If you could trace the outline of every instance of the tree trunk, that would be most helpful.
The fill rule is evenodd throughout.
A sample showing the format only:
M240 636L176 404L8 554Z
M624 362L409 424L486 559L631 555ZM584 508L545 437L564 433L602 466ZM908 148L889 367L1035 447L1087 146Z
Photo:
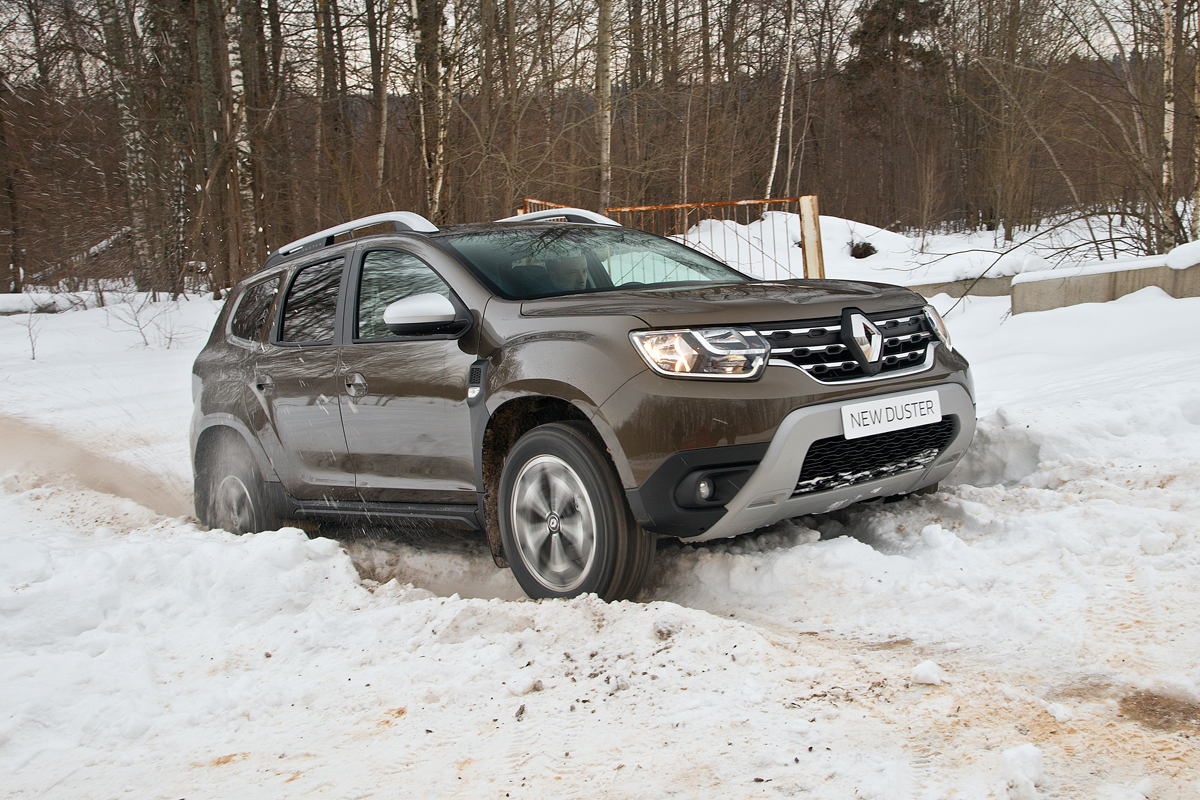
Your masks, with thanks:
M481 0L480 5L482 57L480 88L480 111L481 187L485 218L491 218L495 210L494 166L493 161L494 131L494 100L495 62L496 4L495 0Z
M302 228L298 197L294 187L295 180L291 146L292 132L290 101L287 82L288 78L284 70L284 38L278 0L267 0L267 16L270 32L270 58L271 92L273 99L270 134L267 140L271 148L272 166L268 173L272 185L273 209L271 217L276 245L294 240ZM268 237L268 244L274 239Z
M612 134L612 85L611 76L612 54L612 0L599 0L599 11L597 33L597 65L596 69L597 91L597 109L599 117L599 209L602 213L611 206L612 188L611 142Z
M740 0L730 0L724 28L722 32L722 41L724 53L726 79L731 86L736 81L738 67L736 31L737 33L737 19Z
M416 20L417 36L415 55L417 70L417 92L419 99L419 126L426 174L425 196L428 213L432 222L439 225L444 222L443 196L446 166L446 133L448 127L444 118L444 92L448 92L442 71L442 30L445 23L444 0L413 0L413 14Z
M1169 250L1176 245L1176 223L1177 215L1174 195L1173 156L1175 141L1175 35L1175 0L1163 0L1163 86L1164 94L1162 184L1162 235L1165 249Z
M268 114L269 96L266 82L265 39L261 6L258 0L238 0L238 50L243 86L243 105L245 126L242 134L247 145L247 164L249 172L254 230L250 239L255 244L250 258L252 263L262 263L267 255L266 231L268 226L264 160L266 145L265 121Z
M515 0L505 0L505 72L506 106L508 129L508 143L504 177L504 189L502 207L508 209L515 205L515 185L514 181L517 164L518 144L518 130L520 126L518 70L517 58L516 5Z
M120 132L121 178L125 191L125 205L130 225L135 259L133 273L140 284L149 282L152 263L150 255L146 189L146 140L144 135L141 96L142 87L137 67L140 51L137 27L112 0L103 0L98 5L106 49L109 56L110 78Z
M325 188L329 195L323 211L327 211L332 199L336 214L340 211L340 200L344 199L344 191L347 177L346 168L345 125L347 121L343 113L344 94L341 90L343 60L340 58L341 50L338 43L338 33L335 16L337 11L336 0L317 0L322 8L320 38L322 106L324 112L323 151L320 156L328 165L329 172Z
M0 155L4 176L4 191L5 201L8 208L8 276L1 288L5 292L18 293L23 290L21 260L20 218L15 179L16 167L15 159L8 143L7 126L7 115L8 99L11 93L8 89L9 85L6 74L0 74Z
M1193 105L1192 109L1193 161L1193 192L1190 225L1191 241L1200 240L1200 42L1196 42L1200 35L1200 3L1197 3L1193 31L1193 42L1197 45L1193 54Z
M395 0L382 0L384 7L380 9L379 0L366 0L366 20L370 55L372 96L375 115L373 172L372 177L372 210L381 211L384 204L385 163L389 107L388 86L391 63L391 37L394 20Z
M786 52L784 61L785 65L780 87L774 143L772 151L772 159L766 188L765 199L771 199L775 175L778 164L784 113L787 89L791 75L795 5L795 0L790 0L788 8L788 14L786 22Z

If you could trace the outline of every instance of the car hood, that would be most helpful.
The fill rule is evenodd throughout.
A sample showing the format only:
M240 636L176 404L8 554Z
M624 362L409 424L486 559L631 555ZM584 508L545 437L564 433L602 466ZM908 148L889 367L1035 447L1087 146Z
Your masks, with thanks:
M900 287L874 283L830 280L792 280L776 282L758 282L633 291L616 291L532 300L521 303L524 316L581 316L604 315L637 317L651 327L682 327L700 325L725 325L776 322L840 316L844 307L856 307L866 312L897 310L923 305L925 301L913 291Z

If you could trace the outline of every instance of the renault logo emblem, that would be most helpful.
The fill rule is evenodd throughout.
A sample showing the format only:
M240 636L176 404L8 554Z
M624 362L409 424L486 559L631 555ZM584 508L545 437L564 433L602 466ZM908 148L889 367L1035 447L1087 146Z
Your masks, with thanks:
M853 353L856 349L857 359L869 373L877 372L883 349L883 336L878 327L861 313L855 309L845 309L842 318L842 337Z

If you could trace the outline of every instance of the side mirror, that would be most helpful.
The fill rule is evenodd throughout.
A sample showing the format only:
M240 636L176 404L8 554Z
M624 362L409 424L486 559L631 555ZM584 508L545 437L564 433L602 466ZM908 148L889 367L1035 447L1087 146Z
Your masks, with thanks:
M434 293L426 293L403 298L388 305L383 312L383 321L390 332L397 335L418 335L433 332L458 320L457 312L453 304L444 296Z

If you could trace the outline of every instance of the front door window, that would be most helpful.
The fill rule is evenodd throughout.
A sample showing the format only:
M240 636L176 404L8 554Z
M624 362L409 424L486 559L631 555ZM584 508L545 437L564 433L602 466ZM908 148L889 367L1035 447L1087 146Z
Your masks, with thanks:
M384 323L383 314L388 305L398 300L421 294L433 293L449 298L451 293L445 282L426 264L415 256L401 251L384 250L368 252L364 260L359 286L356 340L370 340L395 338Z

